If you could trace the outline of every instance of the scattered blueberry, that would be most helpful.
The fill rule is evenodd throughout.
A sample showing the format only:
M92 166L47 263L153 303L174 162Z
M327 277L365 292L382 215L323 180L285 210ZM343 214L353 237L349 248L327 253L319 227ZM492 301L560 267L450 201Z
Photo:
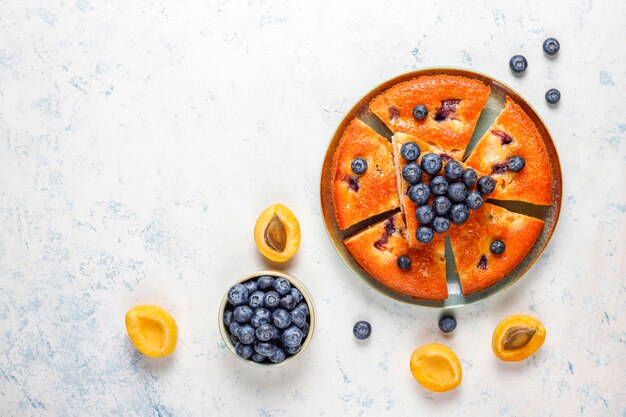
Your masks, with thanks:
M275 279L274 277L265 275L267 276L260 276L257 280L258 287L259 289L264 291L272 288L272 285Z
M233 311L233 316L236 321L243 324L244 323L248 323L251 319L253 315L253 311L250 307L246 305L242 305L235 308L234 313Z
M280 348L277 348L275 354L268 358L273 363L279 363L285 360L286 358L286 354L284 350Z
M281 340L285 347L295 347L300 345L304 336L302 332L297 326L291 326L282 333Z
M527 69L528 63L525 57L521 55L515 55L509 60L509 65L512 71L517 74L521 74L522 73Z
M226 310L224 313L223 318L224 325L228 327L232 323L233 317L233 311L231 310Z
M277 349L277 347L275 343L271 342L260 342L258 341L254 343L254 350L258 353L267 357L269 357L275 354Z
M303 301L304 302L300 302L296 307L304 312L307 317L310 313L307 303Z
M256 337L255 336L255 330L252 326L248 324L245 324L240 327L238 334L238 337L241 342L245 344L250 344L254 342Z
M423 105L419 104L421 105L416 105L413 109L412 113L415 119L420 120L422 120L427 117L428 113L428 112L427 108Z
M358 175L365 173L368 165L366 160L362 158L359 157L354 159L351 164L351 168L354 173Z
M292 288L290 282L283 278L278 278L273 282L273 287L276 292L282 296L289 294Z
M360 340L364 340L370 337L372 329L370 323L366 321L360 321L356 322L353 328L353 333L356 338Z
M559 90L554 88L550 88L552 89L547 90L545 94L545 98L548 103L551 104L555 104L559 102L561 97L561 94Z
M252 346L248 344L244 344L240 342L236 344L235 348L237 355L238 355L243 358L246 359L250 358L254 352Z
M275 308L279 305L280 299L280 297L278 293L274 291L270 291L265 294L264 301L264 303L265 307L271 309Z
M460 178L463 172L463 168L460 162L452 160L447 162L444 168L444 173L445 177L451 180L456 180Z
M265 293L257 290L250 294L248 301L248 305L253 309L259 308L264 306L264 301Z
M448 218L444 217L435 217L432 222L432 226L435 232L440 233L444 233L448 231L450 226L450 222Z
M419 146L414 142L408 142L401 146L401 156L407 161L411 162L417 160L421 152Z
M491 193L495 190L495 183L493 179L489 176L483 176L478 179L477 186L477 188L480 193L484 195L487 195Z
M415 162L411 162L407 164L402 168L402 175L405 180L410 184L416 184L420 182L422 174L422 171L419 165Z
M261 307L254 310L254 313L252 317L250 322L253 327L257 328L264 324L270 323L271 319L271 311L266 308Z
M448 198L444 196L439 196L434 198L432 205L434 213L438 216L444 216L448 214L451 208L452 204Z
M291 316L287 310L281 309L276 309L272 314L272 321L275 326L279 329L285 329L291 325Z
M234 306L238 306L247 303L248 299L248 294L249 296L248 290L243 284L237 284L229 289L227 297L230 303Z
M437 196L441 196L446 194L449 185L447 180L442 176L438 175L438 176L433 177L430 183L430 188L433 194Z
M508 164L508 169L511 171L516 173L521 171L525 166L525 161L523 157L519 156L514 156L509 159Z
M441 171L442 167L442 160L440 156L432 153L428 153L421 159L420 165L423 170L430 175L436 175Z
M456 203L461 203L467 198L468 194L467 187L462 183L453 183L449 185L447 192L447 196L451 202Z
M560 48L560 44L558 40L554 38L550 37L545 40L543 44L543 48L544 52L548 55L553 56L558 52Z
M462 182L468 187L472 186L476 183L477 179L477 174L475 170L471 168L466 168L465 170L464 168L461 178L462 178Z
M293 355L297 354L301 349L301 345L297 345L299 346L291 347L285 347L285 350L287 354Z
M434 236L433 229L429 227L425 226L422 226L417 229L416 234L416 238L420 243L425 244L429 243L433 238Z
M236 321L232 321L230 325L229 326L229 330L231 334L238 337L239 331L241 327L241 324Z
M475 210L479 208L483 205L483 201L482 194L476 190L471 190L473 191L470 191L464 203L468 206L467 207L473 210Z
M406 270L410 269L411 265L411 259L406 255L402 255L397 258L397 266L402 270Z
M289 311L295 308L296 304L297 304L296 301L291 294L286 294L288 295L283 296L280 301L280 306L285 309Z
M419 183L415 185L412 185L409 189L409 197L415 204L420 205L424 205L428 200L430 196L430 189L423 183Z
M262 325L257 328L255 332L256 338L260 341L265 342L269 341L278 337L278 330L272 324L268 323Z
M290 294L294 299L295 299L296 303L300 303L303 299L303 297L301 293L297 288L293 287L292 288Z
M243 283L243 284L248 290L249 295L258 289L258 284L256 280L252 279Z
M297 308L294 308L294 309L290 311L291 320L292 324L296 325L297 327L302 328L306 322L306 317L305 313L301 310Z
M490 244L490 248L491 252L497 255L502 254L505 250L506 247L503 241L499 240L495 240Z
M457 204L453 205L450 211L450 219L452 223L456 225L460 225L466 222L469 218L470 214L468 207L464 204Z
M457 323L454 317L450 316L451 315L448 315L441 317L439 321L439 327L441 331L445 333L449 333L456 329Z
M267 357L256 352L253 352L251 356L251 358L254 362L259 363L261 363L265 361L266 358Z
M417 219L420 224L425 225L430 224L435 216L433 211L431 207L427 205L423 205L425 206L418 207L416 210L415 214Z

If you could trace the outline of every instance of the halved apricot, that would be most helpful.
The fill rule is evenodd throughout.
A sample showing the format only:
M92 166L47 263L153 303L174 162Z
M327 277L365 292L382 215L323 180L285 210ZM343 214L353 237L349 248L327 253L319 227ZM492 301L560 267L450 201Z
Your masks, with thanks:
M532 355L541 347L545 340L546 334L546 330L541 321L533 317L525 315L512 315L499 323L494 331L492 341L492 348L495 355L503 361L520 361Z
M260 252L267 258L276 262L285 262L294 256L298 250L300 242L300 228L298 220L292 212L285 206L281 204L274 204L265 209L257 219L254 231L254 236L256 244Z
M125 318L126 326L129 337L136 348L142 353L147 356L154 357L159 357L169 355L174 351L177 342L178 332L176 322L170 314L160 307L155 305L141 305L131 308L127 313Z
M438 392L443 392L451 390L457 387L462 382L462 369L461 364L456 354L449 347L439 344L427 344L416 349L412 354L410 360L410 369L413 376L422 386L431 391Z

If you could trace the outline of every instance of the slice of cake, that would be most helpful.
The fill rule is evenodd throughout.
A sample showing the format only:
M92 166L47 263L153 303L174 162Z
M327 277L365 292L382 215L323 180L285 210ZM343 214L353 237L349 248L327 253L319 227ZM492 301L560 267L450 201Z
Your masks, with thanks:
M458 160L462 160L466 148L470 140L481 112L486 103L491 91L489 87L477 80L464 77L441 75L421 77L397 84L375 97L369 104L369 109L385 123L392 132L410 133L423 141L443 148L451 156ZM417 105L424 105L428 114L420 120L414 116L413 111ZM421 116L417 111L417 116Z
M369 227L344 241L346 248L358 264L364 270L372 277L392 290L420 299L435 300L443 300L447 298L447 290L445 260L445 245L443 236L437 236L427 245L416 248L409 248L405 235L405 227L402 214L398 213L391 217ZM411 266L407 270L400 269L397 263L398 257L404 255L409 256Z
M511 99L506 97L506 106L493 124L482 137L467 159L466 164L493 177L496 182L496 189L492 197L497 199L521 201L541 205L550 205L553 179L551 165L544 141L530 117Z
M359 222L379 214L399 207L399 201L396 189L396 179L391 146L388 140L377 133L358 119L354 119L346 128L340 140L333 158L331 192L335 215L339 229L343 230Z
M472 213L467 223L459 227L453 225L449 232L450 238L462 289L464 294L469 294L486 288L494 284L511 272L529 252L535 243L543 227L544 222L538 219L509 211L501 207L486 203L482 207Z

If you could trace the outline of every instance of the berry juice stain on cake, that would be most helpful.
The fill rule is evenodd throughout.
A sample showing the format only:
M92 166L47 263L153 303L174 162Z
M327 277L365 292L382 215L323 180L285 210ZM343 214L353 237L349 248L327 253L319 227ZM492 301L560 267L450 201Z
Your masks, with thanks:
M434 118L435 121L440 122L447 120L451 114L455 113L462 99L449 99L441 102L441 106L438 108Z

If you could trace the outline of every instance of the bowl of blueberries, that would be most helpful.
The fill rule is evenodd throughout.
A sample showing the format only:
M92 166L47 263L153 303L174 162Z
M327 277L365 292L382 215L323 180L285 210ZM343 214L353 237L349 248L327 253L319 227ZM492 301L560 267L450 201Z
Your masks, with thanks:
M304 351L309 345L315 327L315 311L311 295L302 282L293 276L283 272L271 270L257 272L241 279L229 288L220 305L219 312L219 326L222 337L228 349L243 361L264 366L273 366L289 362Z

